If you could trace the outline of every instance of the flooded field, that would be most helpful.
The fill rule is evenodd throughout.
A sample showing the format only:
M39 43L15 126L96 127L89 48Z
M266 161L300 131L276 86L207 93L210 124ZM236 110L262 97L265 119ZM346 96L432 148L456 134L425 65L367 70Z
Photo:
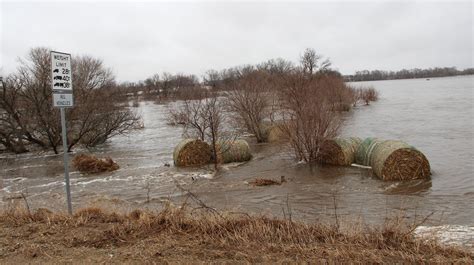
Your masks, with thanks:
M227 210L269 214L276 216L288 216L308 221L334 219L335 207L339 218L360 218L370 223L379 223L387 216L404 212L413 220L419 220L433 212L428 224L473 225L474 178L473 104L474 76L459 77L367 82L353 85L373 85L380 93L379 101L368 106L360 106L348 113L342 135L347 136L372 137L403 140L415 146L425 154L431 163L433 174L431 180L423 180L399 182L384 182L371 175L368 170L351 167L335 167L301 164L291 159L283 145L273 144L252 144L254 157L249 163L225 165L221 171L214 175L212 168L184 169L174 168L172 160L172 151L181 138L182 128L167 125L165 120L166 106L143 101L138 109L143 116L145 128L127 136L120 136L91 151L100 156L111 156L121 167L117 172L92 175L82 175L71 168L71 187L74 207L96 204L103 204L120 209L128 209L136 207L159 207L164 200L170 199L178 203L183 199L183 193L177 186L190 190L209 206ZM5 206L21 193L25 194L32 208L45 207L62 211L66 210L63 179L62 156L49 153L30 153L19 155L1 154L1 204ZM252 187L246 183L257 177L278 179L283 175L289 181L280 186Z

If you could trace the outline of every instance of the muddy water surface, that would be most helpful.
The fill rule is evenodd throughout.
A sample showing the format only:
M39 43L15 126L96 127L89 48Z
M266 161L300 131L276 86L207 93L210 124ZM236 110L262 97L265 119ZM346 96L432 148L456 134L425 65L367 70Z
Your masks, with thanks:
M353 85L372 85L380 92L380 100L369 106L361 106L348 113L342 134L346 136L375 137L404 140L425 153L431 164L433 175L431 179L401 182L383 182L372 176L369 170L350 167L317 166L297 163L289 157L284 146L275 144L252 144L254 157L249 163L225 165L221 171L214 175L212 168L188 169L178 169L172 166L172 150L181 138L182 129L166 125L166 106L145 102L138 108L144 117L145 128L130 135L116 137L106 144L91 151L99 155L110 156L122 166L117 172L92 175L83 175L73 171L71 177L74 207L103 203L116 208L157 207L166 199L178 202L184 197L178 185L190 190L210 206L226 210L265 213L277 216L289 216L308 221L322 219L330 221L334 219L335 207L339 218L360 218L368 222L380 223L388 215L405 212L411 221L433 213L429 221L433 224L474 225L474 177L473 104L474 76L459 77L368 82ZM16 155L1 155L1 168L2 184L0 193L2 206L8 205L21 192L26 194L32 207L46 207L58 210L65 210L62 157L48 153ZM257 177L279 179L283 174L288 182L278 186L254 187L246 183Z

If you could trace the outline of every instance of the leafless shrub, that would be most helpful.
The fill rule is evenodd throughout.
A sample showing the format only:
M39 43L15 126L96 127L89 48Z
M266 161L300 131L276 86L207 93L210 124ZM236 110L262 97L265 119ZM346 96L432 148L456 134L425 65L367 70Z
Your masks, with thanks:
M210 144L213 155L213 161L217 169L219 162L219 154L226 151L222 148L229 148L231 142L235 141L236 134L224 125L228 122L228 118L225 114L225 107L223 101L218 98L216 94L209 92L199 94L198 99L185 99L177 106L171 108L169 118L174 119L174 123L183 125L184 133L187 137L195 137Z
M270 116L270 97L271 97L269 89L270 84L269 77L265 72L253 72L240 79L229 84L226 95L230 112L233 113L233 117L237 124L244 128L249 132L255 135L258 142L262 142L266 141L266 134L263 121Z
M369 105L371 103L369 102L377 101L378 99L378 91L376 90L372 87L362 87L357 90L358 96L358 100L363 102L365 105Z
M226 128L225 123L228 123L228 118L225 114L225 109L224 102L219 100L217 97L211 97L204 99L204 105L203 114L206 120L208 125L208 129L205 133L206 138L210 145L213 155L213 160L216 170L220 162L221 162L219 158L221 154L226 152L232 145L236 137L236 135L233 131Z
M283 122L281 126L282 131L288 139L291 146L297 159L307 162L311 162L319 160L321 153L321 146L323 142L336 136L342 122L338 113L333 110L333 104L330 91L334 85L339 83L328 77L324 76L316 78L309 78L303 73L296 72L281 79L281 83L280 98L281 98L283 114Z
M166 116L167 124L170 125L174 126L179 125L186 125L188 117L177 108L173 106L174 107L169 107L168 105L167 114L167 118Z
M206 132L209 128L209 120L206 116L205 112L206 106L206 97L201 98L196 100L186 99L173 106L169 106L168 115L169 123L183 126L186 136L193 137L197 138L203 141L207 140L206 139Z
M324 87L325 91L325 96L328 100L328 101L332 106L332 110L337 111L349 111L356 101L356 91L351 87L346 84L345 83L342 78L334 76L329 75L319 78L320 87Z

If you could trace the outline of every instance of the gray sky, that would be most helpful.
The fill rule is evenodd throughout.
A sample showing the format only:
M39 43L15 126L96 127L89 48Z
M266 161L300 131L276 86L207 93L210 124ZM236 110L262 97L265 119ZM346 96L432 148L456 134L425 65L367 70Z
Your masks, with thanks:
M473 6L472 2L365 2L201 2L174 3L160 2L104 2L100 3L88 2L63 3L55 2L4 2L0 4L1 65L5 74L11 73L18 66L17 57L24 57L30 48L41 46L75 54L86 54L103 59L106 66L111 67L119 81L137 81L162 71L189 73L200 75L209 69L219 69L244 64L253 64L277 57L295 61L306 47L312 47L319 53L331 58L334 66L344 74L351 74L357 70L370 69L397 70L404 68L447 66L455 66L461 69L473 66Z

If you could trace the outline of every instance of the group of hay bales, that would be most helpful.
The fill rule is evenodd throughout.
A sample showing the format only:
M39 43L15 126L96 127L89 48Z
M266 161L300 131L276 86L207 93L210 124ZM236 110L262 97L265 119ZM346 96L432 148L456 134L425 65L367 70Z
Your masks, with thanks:
M342 165L346 166L354 163L365 166L371 167L375 175L383 180L406 180L428 178L430 175L430 165L425 155L414 147L404 142L396 140L384 140L376 138L366 138L363 142L361 138L351 137L353 138L338 139L326 141L321 148L322 153L321 162L327 164L338 165Z
M184 139L175 147L173 155L174 163L177 166L183 167L194 166L200 166L208 164L213 160L213 154L211 146L207 143L198 139ZM251 155L250 148L246 140L234 140L232 141L227 141L218 143L218 150L217 159L219 163L245 162L250 160L252 156Z

